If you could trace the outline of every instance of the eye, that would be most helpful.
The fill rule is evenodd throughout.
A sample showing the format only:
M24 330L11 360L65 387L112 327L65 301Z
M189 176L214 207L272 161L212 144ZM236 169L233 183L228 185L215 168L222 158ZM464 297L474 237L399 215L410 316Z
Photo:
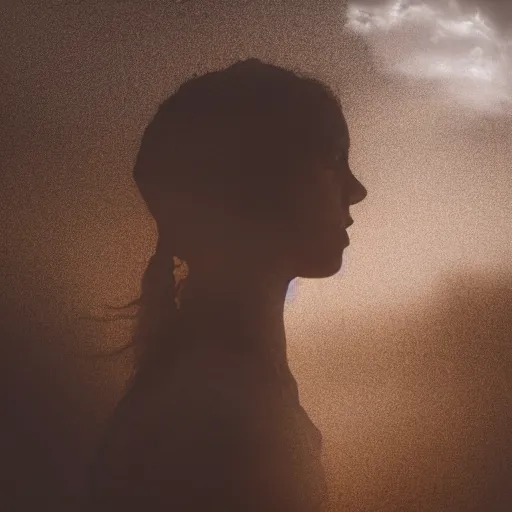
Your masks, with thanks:
M348 164L348 157L345 151L341 150L337 152L336 153L334 157L334 163L336 167L336 168L340 168L342 165L345 166Z

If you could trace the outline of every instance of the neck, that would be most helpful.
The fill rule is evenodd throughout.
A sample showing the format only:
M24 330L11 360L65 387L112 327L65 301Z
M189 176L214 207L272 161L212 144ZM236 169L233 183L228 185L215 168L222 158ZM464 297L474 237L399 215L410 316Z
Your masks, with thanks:
M218 272L208 276L201 276L192 269L182 288L180 300L180 312L183 326L187 332L199 338L215 339L242 344L263 352L279 364L286 364L286 339L284 321L284 304L289 281L284 279L257 278L246 273L242 276L226 272L219 276Z

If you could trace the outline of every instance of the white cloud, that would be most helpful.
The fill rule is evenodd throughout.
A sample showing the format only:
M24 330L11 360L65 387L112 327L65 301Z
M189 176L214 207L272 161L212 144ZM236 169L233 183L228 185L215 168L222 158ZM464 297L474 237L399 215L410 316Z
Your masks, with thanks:
M463 12L455 0L444 2L441 6L407 0L397 0L371 6L355 3L349 4L346 28L363 35L367 39L379 62L387 72L439 81L440 85L445 86L451 97L467 106L480 110L502 112L512 112L512 39L502 35L477 11L471 13Z

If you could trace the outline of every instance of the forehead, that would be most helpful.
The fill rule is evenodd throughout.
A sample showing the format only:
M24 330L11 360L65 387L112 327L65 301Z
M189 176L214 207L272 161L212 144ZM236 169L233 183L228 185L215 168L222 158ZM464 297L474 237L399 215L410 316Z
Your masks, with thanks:
M340 107L334 101L330 100L321 103L302 105L269 125L262 130L264 139L273 150L274 157L286 159L290 158L306 161L325 157L330 158L339 151L347 151L350 143L347 123Z
M350 144L350 139L348 125L341 109L337 108L332 108L324 112L320 112L316 119L311 124L309 132L310 138L313 148L321 152L343 149L347 150Z
M348 126L345 118L343 114L344 113L340 113L340 131L338 136L339 138L339 143L341 143L344 147L348 148L350 145L350 136Z

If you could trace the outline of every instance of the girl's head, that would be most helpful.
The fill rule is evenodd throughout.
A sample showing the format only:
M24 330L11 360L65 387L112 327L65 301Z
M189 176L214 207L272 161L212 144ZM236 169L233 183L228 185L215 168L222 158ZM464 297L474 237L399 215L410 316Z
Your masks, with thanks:
M363 200L367 192L351 172L348 164L349 134L339 101L328 87L317 80L255 59L250 59L187 81L161 105L145 131L134 168L134 179L158 227L158 243L144 276L141 297L128 305L139 305L137 326L132 344L138 350L137 369L150 368L170 346L169 333L177 326L175 257L185 261L179 268L189 270L184 289L201 290L201 282L224 287L242 280L251 294L251 285L283 283L284 289L294 277L328 277L340 270L343 250L349 244L345 228L350 223L349 206Z
M366 191L352 174L348 165L349 133L338 100L330 90L318 81L254 59L250 59L188 81L163 103L145 131L135 167L134 177L142 195L157 223L160 247L169 249L169 261L174 254L187 262L191 271L199 272L218 262L231 259L241 273L271 273L289 281L296 277L327 277L339 271L343 249L348 242L344 228L349 220L349 206L364 198Z

